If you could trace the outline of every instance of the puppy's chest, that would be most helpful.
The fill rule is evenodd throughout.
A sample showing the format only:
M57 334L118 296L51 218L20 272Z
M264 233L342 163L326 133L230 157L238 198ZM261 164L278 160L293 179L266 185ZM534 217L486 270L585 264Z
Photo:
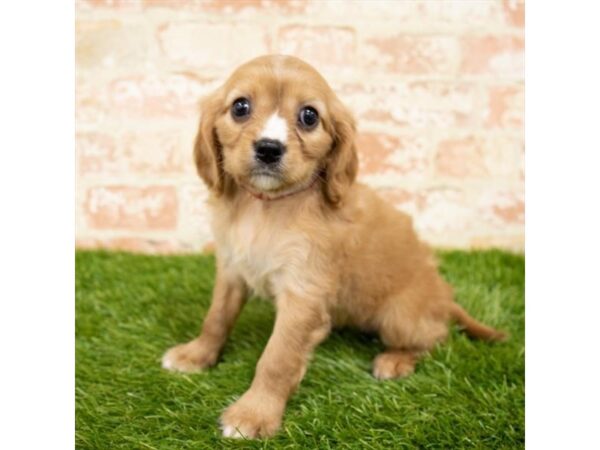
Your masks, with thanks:
M306 255L307 247L307 240L299 233L290 229L280 222L272 220L259 210L248 210L234 221L226 225L220 230L215 230L220 254L226 268L241 276L252 290L258 295L268 297L275 296L285 283L286 276L293 267L297 266L298 258L302 254Z

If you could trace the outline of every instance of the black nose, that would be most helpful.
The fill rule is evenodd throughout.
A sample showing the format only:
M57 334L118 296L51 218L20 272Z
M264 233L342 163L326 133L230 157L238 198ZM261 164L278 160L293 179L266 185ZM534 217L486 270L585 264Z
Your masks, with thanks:
M259 140L254 143L255 153L255 157L260 161L266 164L272 164L278 162L281 158L285 150L284 146L279 140L269 139L264 138Z

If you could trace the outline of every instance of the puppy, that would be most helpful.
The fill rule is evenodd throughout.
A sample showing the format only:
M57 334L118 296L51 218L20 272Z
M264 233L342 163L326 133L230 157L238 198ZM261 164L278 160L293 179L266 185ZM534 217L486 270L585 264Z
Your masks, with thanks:
M380 380L411 375L419 356L447 337L449 321L456 320L471 336L492 341L502 339L504 334L477 322L453 301L452 290L439 274L431 251L415 235L410 218L387 204L369 188L355 182L358 168L354 119L315 68L292 56L262 56L239 67L221 88L204 100L194 151L197 170L210 191L209 207L212 211L217 270L212 302L199 336L191 342L171 348L162 359L163 368L189 373L213 366L250 292L274 299L277 313L273 331L257 366L250 388L220 416L224 436L253 438L272 436L280 426L287 400L300 383L312 351L336 327L353 327L378 334L387 349L373 361L373 375Z

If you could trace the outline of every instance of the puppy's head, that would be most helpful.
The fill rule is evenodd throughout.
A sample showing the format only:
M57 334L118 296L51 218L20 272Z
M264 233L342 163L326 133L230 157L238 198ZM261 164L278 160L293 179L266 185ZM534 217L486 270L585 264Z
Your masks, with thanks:
M317 71L309 65L294 57L273 55L257 58L239 67L219 89L204 100L201 106L201 119L195 145L195 160L199 173L209 188L219 195L233 192L239 186L271 199L301 190L317 180L322 186L322 191L327 202L332 205L338 204L356 176L358 162L354 143L355 125L352 117Z

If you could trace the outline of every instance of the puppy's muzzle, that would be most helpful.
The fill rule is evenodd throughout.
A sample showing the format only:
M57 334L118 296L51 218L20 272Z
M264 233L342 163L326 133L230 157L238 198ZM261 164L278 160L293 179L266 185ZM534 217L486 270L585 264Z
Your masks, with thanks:
M273 165L279 162L286 150L285 145L281 141L267 138L262 138L255 142L254 145L255 156L256 160L266 165Z

